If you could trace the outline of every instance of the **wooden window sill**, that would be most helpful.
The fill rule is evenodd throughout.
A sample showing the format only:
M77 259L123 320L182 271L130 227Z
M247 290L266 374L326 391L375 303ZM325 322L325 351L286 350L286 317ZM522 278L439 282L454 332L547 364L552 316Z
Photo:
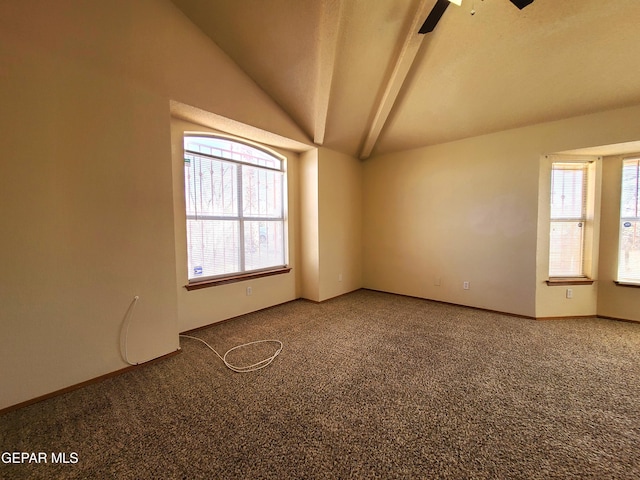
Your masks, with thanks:
M584 277L572 277L566 278L554 277L546 281L548 286L556 286L579 285L592 285L595 280Z
M235 275L221 278L216 278L190 283L184 286L188 291L211 287L216 286L233 283L264 277L289 273L292 267L282 267L274 269Z
M640 284L636 283L627 282L615 281L613 282L618 286L636 288L640 288Z

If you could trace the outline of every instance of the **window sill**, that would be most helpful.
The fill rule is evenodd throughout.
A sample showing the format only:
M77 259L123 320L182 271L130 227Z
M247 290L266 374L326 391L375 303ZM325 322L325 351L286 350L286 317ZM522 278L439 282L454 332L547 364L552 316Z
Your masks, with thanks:
M548 286L556 286L579 285L592 285L595 280L584 277L570 277L566 278L554 277L546 281Z
M626 287L636 288L640 288L640 283L623 282L619 281L614 281L614 282L617 286Z
M188 291L211 287L216 286L233 283L264 277L289 273L292 267L282 267L280 268L274 269L235 275L221 278L217 278L190 283L184 286Z

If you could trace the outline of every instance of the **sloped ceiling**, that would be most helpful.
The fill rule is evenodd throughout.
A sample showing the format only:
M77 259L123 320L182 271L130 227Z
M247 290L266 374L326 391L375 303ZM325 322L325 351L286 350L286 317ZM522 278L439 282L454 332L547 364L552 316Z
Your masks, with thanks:
M455 140L516 127L640 103L640 0L536 0L521 11L508 0L463 0L461 8L451 4L433 33L419 35L417 31L437 0L172 0L174 4L223 50L281 106L315 143L361 158Z

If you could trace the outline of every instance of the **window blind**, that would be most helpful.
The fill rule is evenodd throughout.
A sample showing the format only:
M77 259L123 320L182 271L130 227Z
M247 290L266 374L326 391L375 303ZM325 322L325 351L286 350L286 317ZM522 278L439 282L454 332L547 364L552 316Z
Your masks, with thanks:
M185 140L185 200L187 227L188 279L196 282L211 278L216 278L285 266L284 175L282 160L259 149L230 139L211 137L187 136Z
M628 283L640 283L640 158L631 158L623 160L621 187L620 228L618 264L618 281Z
M588 163L565 162L567 163L556 162L552 164L551 183L551 191L549 273L549 277L578 277L584 275L584 236L586 217Z

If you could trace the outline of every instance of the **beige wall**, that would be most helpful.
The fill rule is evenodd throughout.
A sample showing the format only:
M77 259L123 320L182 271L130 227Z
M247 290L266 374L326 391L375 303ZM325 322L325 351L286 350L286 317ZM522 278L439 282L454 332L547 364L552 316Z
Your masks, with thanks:
M173 221L171 207L171 173L169 155L168 102L154 94L127 83L112 80L64 59L35 55L3 54L0 60L7 75L0 76L0 101L3 106L0 122L2 161L0 215L4 221L0 252L3 280L0 296L1 338L10 339L0 353L0 408L96 377L125 366L120 354L120 329L133 296L140 296L132 321L128 346L131 361L141 361L177 350Z
M136 295L141 297L133 313L128 346L130 359L137 362L168 353L178 349L178 305L184 313L184 325L196 324L217 306L200 301L209 294L194 292L193 313L178 303L169 103L173 99L297 141L308 141L300 130L269 97L168 1L152 0L93 2L66 0L56 2L29 0L22 2L0 2L0 152L2 159L0 215L4 226L0 242L0 263L3 279L0 291L0 337L6 340L0 355L0 409L121 369L126 366L121 354L120 333L127 310ZM259 307L272 285L257 281L249 308ZM294 286L286 285L287 293L276 300L295 297ZM248 300L229 290L229 300ZM231 315L235 313L226 301L224 313L214 315Z
M537 249L548 239L538 227L538 201L541 159L544 154L586 147L633 141L639 138L640 107L632 107L527 127L420 149L373 158L364 163L363 246L363 283L365 287L534 317L577 315L593 310L593 290L584 296L580 286L567 310L557 296L565 291L546 286L547 274L545 252ZM470 290L463 290L463 281L470 281Z
M516 132L507 132L372 159L365 162L364 189L364 287L460 304L528 315L533 315L537 181L537 156L528 162L519 158L522 137ZM464 281L469 281L470 290L463 290Z
M301 296L306 299L314 301L320 301L320 248L319 225L319 196L318 149L313 149L301 154L299 175L300 195L300 240L301 275L302 279L301 288Z
M176 266L178 309L178 331L183 332L219 321L299 298L296 288L299 270L297 266L299 218L298 211L298 154L291 151L273 150L286 156L287 188L288 192L287 213L288 243L289 251L288 264L292 269L289 273L285 274L260 278L195 290L187 291L185 287L188 283L186 235L186 220L184 198L184 162L183 137L185 132L195 132L224 133L174 118L172 122L172 141ZM247 296L247 287L251 287L252 294Z
M172 167L170 105L172 100L276 136L308 145L308 139L287 115L212 42L199 31L167 0L114 0L107 2L25 0L0 3L0 152L2 156L0 264L4 280L0 292L0 336L6 340L0 356L0 409L126 367L121 354L121 331L127 310L136 295L140 297L132 318L129 347L131 361L141 361L178 349L178 332L302 295L318 301L364 286L377 289L533 316L556 311L540 270L537 234L539 163L542 154L640 139L640 106L529 127L371 159L365 162L323 148L309 151L290 163L290 233L293 270L290 274L252 281L253 297L246 297L246 284L188 292L184 291L184 237L179 230L178 171ZM609 267L615 228L607 218L602 227L598 313L637 320L637 290L611 286ZM615 173L605 161L602 211L616 209L608 198ZM470 281L471 289L462 291L462 281Z
M361 253L362 237L362 165L360 161L351 156L324 148L302 153L300 174L301 208L301 250L303 278L302 287L302 297L314 301L322 301L357 289L362 287L362 257Z
M319 299L323 300L347 293L362 287L362 254L361 250L362 240L362 163L353 157L324 148L319 148L319 155L319 252L320 264L319 287Z
M557 285L551 286L544 283L548 279L549 261L551 171L553 162L568 161L576 161L591 162L588 174L590 181L588 196L588 204L593 206L587 213L584 236L584 249L585 253L584 274L591 279L598 279L600 224L602 161L600 157L581 155L543 155L540 160L540 168L538 210L538 223L537 276L540 301L537 306L536 316L540 318L575 316L592 316L597 314L597 297L599 283L574 285ZM568 290L571 290L571 298L568 298Z

